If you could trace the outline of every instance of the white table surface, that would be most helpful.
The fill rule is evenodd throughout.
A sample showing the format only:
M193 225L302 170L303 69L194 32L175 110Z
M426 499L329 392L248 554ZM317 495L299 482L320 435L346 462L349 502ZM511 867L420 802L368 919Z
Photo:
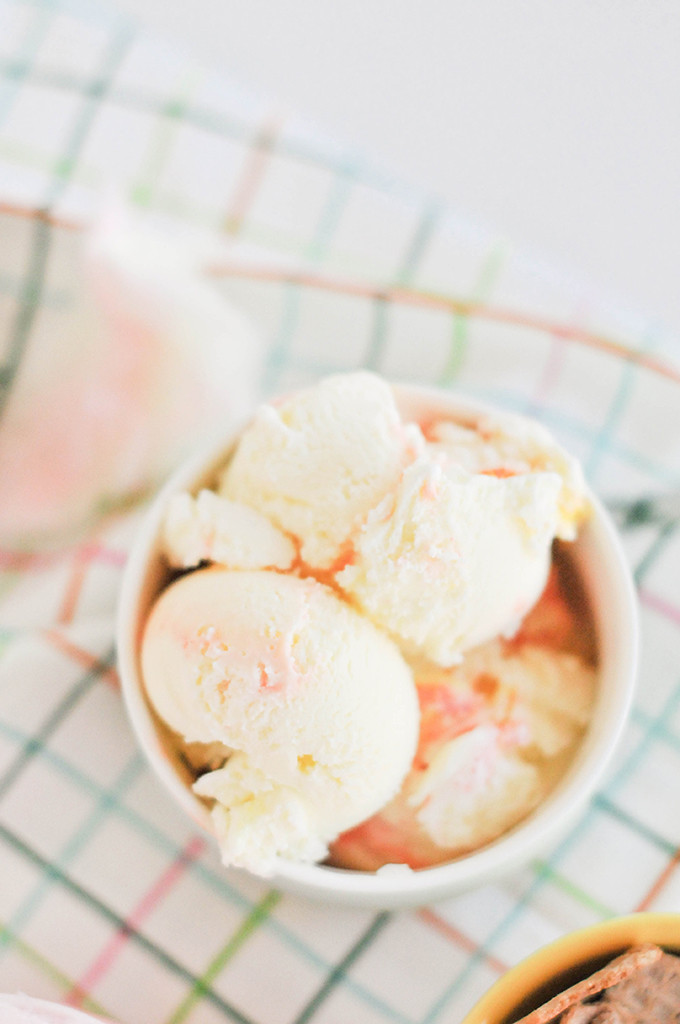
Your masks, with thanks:
M297 109L411 183L426 186L480 222L492 226L568 272L590 280L594 287L624 306L651 316L680 332L680 5L674 0L571 0L569 4L532 0L508 3L503 0L315 0L119 0L119 4L149 25L214 60L248 84Z

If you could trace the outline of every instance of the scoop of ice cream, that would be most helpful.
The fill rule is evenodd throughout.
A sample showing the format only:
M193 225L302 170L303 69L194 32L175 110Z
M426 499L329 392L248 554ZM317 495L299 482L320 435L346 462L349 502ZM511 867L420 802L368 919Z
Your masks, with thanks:
M523 819L539 802L547 790L538 768L519 756L505 729L501 725L486 723L464 732L438 749L427 767L410 773L400 794L375 816L342 834L332 847L332 862L338 866L363 870L377 870L388 863L404 863L415 869L426 868L469 852L496 838Z
M490 723L478 726L443 745L432 757L432 761L410 788L408 802L416 811L417 820L437 845L445 849L463 851L476 848L506 830L524 817L539 801L544 791L540 774L536 767L523 760L516 752L516 745L508 739L502 726Z
M575 538L578 526L588 513L585 483L580 463L557 443L548 430L535 420L524 416L498 411L481 414L469 423L446 420L433 421L426 428L426 434L435 449L441 452L458 466L476 474L481 473L504 477L528 473L556 473L561 481L558 503L558 516L556 535L562 539L571 540Z
M342 556L343 545L363 517L397 484L403 468L425 442L417 426L403 426L390 388L384 381L368 372L329 377L275 406L264 405L244 432L223 477L219 493L247 504L267 515L276 526L299 539L303 561L313 568L328 569Z
M180 577L161 594L148 619L142 646L142 671L148 694L160 717L183 736L205 742L215 739L235 751L223 767L198 779L196 792L215 800L213 815L224 861L268 874L278 856L302 860L319 860L331 838L374 813L394 796L410 766L417 741L419 710L412 674L394 643L320 582L269 571L237 572L215 567Z
M419 744L413 765L398 796L375 817L347 833L334 845L334 858L343 865L374 869L389 861L401 861L419 868L458 855L492 840L524 818L550 790L583 733L590 716L595 689L594 667L572 653L528 644L508 645L496 640L470 651L461 665L442 673L433 668L417 678L421 715Z
M233 569L290 568L296 556L295 545L263 515L248 506L219 496L212 491L203 489L196 498L185 492L173 495L168 504L164 524L162 541L164 552L170 565L177 568L192 568L204 561L217 563Z
M406 468L394 490L371 510L354 538L352 556L336 577L339 586L371 620L392 634L408 654L423 656L445 666L458 662L464 651L499 634L511 635L540 595L549 573L552 540L557 526L560 479L556 472L530 473L504 478L470 473L451 464L434 462L423 456Z
M468 422L431 421L424 426L428 441L416 423L402 424L390 386L370 373L333 376L273 407L265 405L245 431L219 485L222 495L254 507L299 542L301 558L313 572L330 572L349 599L379 627L389 632L408 655L425 657L445 666L456 662L464 651L498 634L511 635L544 588L549 568L553 538L572 537L587 508L586 491L579 466L540 425L519 416L486 414Z
M102 1024L103 1018L95 1017L70 1007L17 993L18 994L0 994L0 1024Z
M535 757L551 758L561 753L575 742L589 721L595 692L596 672L592 664L573 653L527 642L508 644L496 639L471 650L460 665L446 671L426 670L417 675L418 691L422 713L420 754L429 762L429 749L480 723L513 724L513 731L507 735L512 742ZM423 752L423 743L429 748Z
M435 688L421 691L423 728L418 760L405 786L405 797L425 831L440 847L462 850L478 847L509 828L536 806L551 784L551 763L576 743L590 718L596 677L593 669L574 655L528 645L507 652L497 640L470 652L463 665L437 684L446 689L445 700L465 705L477 698L477 724L448 737L443 729L438 738L427 730L429 702L443 699ZM455 716L449 720L449 732L456 730Z

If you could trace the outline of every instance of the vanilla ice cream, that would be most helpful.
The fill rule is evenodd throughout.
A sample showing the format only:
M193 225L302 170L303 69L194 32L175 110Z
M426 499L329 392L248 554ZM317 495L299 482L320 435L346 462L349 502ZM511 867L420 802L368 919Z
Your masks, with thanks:
M264 406L245 430L221 480L220 494L253 507L297 540L302 559L313 572L330 572L347 597L378 626L390 633L408 655L429 658L444 666L455 664L466 650L497 635L511 635L538 598L547 580L554 537L573 537L588 508L579 464L539 425L522 416L488 414L462 424L437 419L421 425L401 422L390 387L370 373L333 376L275 406Z
M579 525L588 513L585 483L580 463L563 449L542 425L528 417L494 410L472 418L466 423L438 420L423 426L429 441L458 466L471 472L507 477L528 473L556 473L560 479L556 536L566 540L574 540Z
M342 836L333 848L333 861L339 865L373 870L388 862L403 862L417 868L452 858L489 843L521 820L549 793L580 742L591 715L595 695L596 673L593 665L574 653L531 643L510 644L495 639L469 653L461 665L441 672L432 667L417 679L421 714L420 740L413 765L398 795L378 815Z
M397 484L404 467L425 442L417 426L403 426L390 387L381 379L367 372L331 377L277 405L264 405L244 432L219 488L221 495L247 504L266 515L278 528L298 538L302 560L313 569L329 569L343 554L343 546L368 511Z
M213 818L225 862L270 873L278 856L301 860L321 860L331 839L375 812L396 794L411 764L417 740L419 712L413 678L396 645L331 590L315 580L266 571L241 572L215 567L184 575L169 586L154 607L146 627L142 651L142 668L148 694L160 717L186 739L221 742L233 751L223 767L202 776L196 784L198 794L214 799Z
M590 716L594 695L594 669L573 655L526 644L516 650L506 650L498 640L472 651L460 667L438 683L449 688L448 700L464 703L479 697L478 723L451 738L426 736L420 759L404 787L402 795L429 836L442 848L458 852L482 845L516 823L543 798L552 780L550 765L573 746L582 735ZM425 714L433 694L425 689L420 702Z
M353 557L337 576L337 582L368 618L393 635L409 655L423 656L445 666L458 662L464 651L499 634L512 635L546 584L557 523L560 479L554 472L532 473L504 478L470 473L449 463L428 462L423 456L406 468L394 490L369 512L354 539Z
M291 539L275 527L265 516L246 505L226 499L207 489L202 489L196 498L186 493L175 494L169 501L164 524L163 537L164 550L170 566L177 568L192 568L205 561L228 566L233 569L290 568L296 556L296 549Z
M147 694L157 713L184 743L185 762L196 766L195 792L209 802L224 862L268 874L279 858L316 862L332 847L336 863L372 868L393 860L423 867L489 841L518 822L545 796L579 743L590 714L596 673L576 617L549 581L555 538L572 539L589 508L580 467L542 427L520 416L483 414L403 423L391 387L374 375L362 372L329 378L257 412L216 474L217 489L176 495L169 501L161 540L169 568L185 572L162 592L148 619L142 646L142 668Z

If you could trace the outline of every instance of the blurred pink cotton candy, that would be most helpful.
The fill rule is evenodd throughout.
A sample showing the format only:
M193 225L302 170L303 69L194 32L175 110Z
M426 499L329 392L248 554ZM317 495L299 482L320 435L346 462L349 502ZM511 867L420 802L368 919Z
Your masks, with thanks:
M106 1024L103 1018L93 1016L67 1006L38 999L21 994L12 995L6 994L0 994L0 1024L98 1024Z
M254 402L262 346L249 322L200 273L200 254L195 247L134 219L124 207L111 207L83 238L79 254L79 286L68 316L61 317L54 330L45 330L39 311L0 420L0 545L21 549L67 540L104 510L139 495L158 482L189 449L218 426L245 412Z

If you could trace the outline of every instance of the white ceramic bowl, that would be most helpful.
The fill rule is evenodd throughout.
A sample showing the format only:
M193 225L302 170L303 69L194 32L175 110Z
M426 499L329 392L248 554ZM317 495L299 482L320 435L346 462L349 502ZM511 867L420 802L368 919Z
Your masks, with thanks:
M632 700L638 649L637 605L630 573L615 529L600 502L593 497L593 513L571 549L587 591L596 622L600 660L598 697L589 729L569 769L547 799L521 823L489 845L453 861L416 872L402 866L389 866L375 873L280 861L273 883L282 888L329 901L378 907L393 907L424 904L486 882L529 861L565 831L600 781L621 735ZM117 629L118 660L125 702L138 740L156 774L184 810L203 828L213 833L207 806L192 793L189 777L149 708L144 692L139 665L140 637L151 604L171 577L159 551L159 533L169 496L181 491L195 491L213 482L217 468L223 464L245 424L232 425L225 436L180 468L162 489L146 517L128 561L121 592ZM394 385L397 402L404 419L418 420L430 416L453 417L487 410L489 406L451 393L425 387Z

